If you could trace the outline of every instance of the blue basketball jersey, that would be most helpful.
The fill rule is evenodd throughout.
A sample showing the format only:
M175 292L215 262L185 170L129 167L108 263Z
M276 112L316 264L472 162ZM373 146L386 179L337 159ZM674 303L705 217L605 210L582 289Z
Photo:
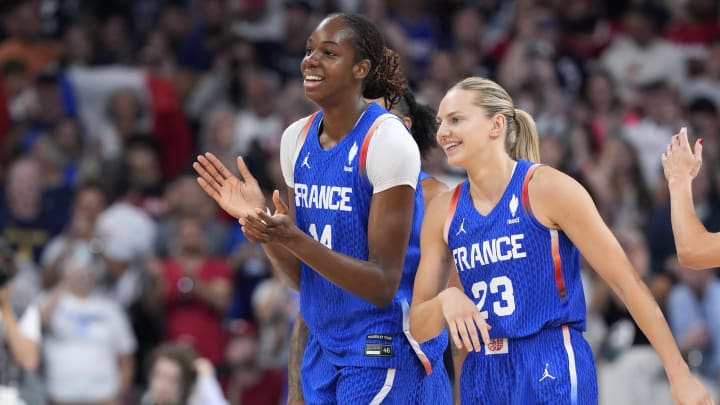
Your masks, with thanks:
M294 201L297 226L314 238L335 251L362 260L368 260L368 220L373 188L365 172L364 162L369 138L372 134L371 126L382 114L390 114L377 104L371 103L350 133L329 150L324 150L319 143L318 129L322 119L322 111L318 112L308 124L307 136L298 153L294 168ZM398 367L403 360L399 354L406 350L408 342L403 332L403 301L409 302L412 296L412 284L419 260L419 235L423 209L422 196L417 197L420 187L416 190L415 209L410 249L406 258L400 289L389 306L380 308L330 282L305 264L301 263L300 300L300 311L311 332L322 348L324 356L336 366ZM445 344L437 338L432 345L423 345L431 362L440 357Z
M578 330L584 330L586 311L580 272L580 258L578 250L563 232L545 227L532 214L527 193L527 184L534 170L533 163L519 159L502 197L487 215L480 214L473 205L467 180L457 187L451 204L446 227L447 241L465 293L474 300L481 313L491 327L489 333L491 338L521 338L537 333L542 329L556 327L566 324Z

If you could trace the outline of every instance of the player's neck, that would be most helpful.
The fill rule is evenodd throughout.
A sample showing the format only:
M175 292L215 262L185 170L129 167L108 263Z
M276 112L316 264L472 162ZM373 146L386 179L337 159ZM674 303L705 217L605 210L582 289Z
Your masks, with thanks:
M467 170L470 186L470 190L474 200L480 200L495 203L501 198L510 181L515 168L516 161L512 160L506 155L486 160L482 160Z
M346 136L356 125L360 117L366 109L368 105L361 97L353 99L349 99L348 101L323 108L322 135L338 141Z

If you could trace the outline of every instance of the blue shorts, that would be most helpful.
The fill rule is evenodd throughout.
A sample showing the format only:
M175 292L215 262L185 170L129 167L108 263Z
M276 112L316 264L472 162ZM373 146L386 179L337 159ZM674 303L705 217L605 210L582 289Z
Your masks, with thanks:
M585 405L598 403L597 382L592 351L580 332L567 326L558 328L547 329L527 338L508 340L494 339L489 349L484 346L481 352L469 354L463 366L460 384L462 404L528 405L539 404Z
M424 368L408 344L403 345L401 366L397 368L380 368L374 367L340 366L330 363L322 354L322 347L309 335L301 372L301 381L305 403L309 405L340 404L412 404L444 405L453 403L451 387L447 372L441 357L435 360L431 374L427 375Z

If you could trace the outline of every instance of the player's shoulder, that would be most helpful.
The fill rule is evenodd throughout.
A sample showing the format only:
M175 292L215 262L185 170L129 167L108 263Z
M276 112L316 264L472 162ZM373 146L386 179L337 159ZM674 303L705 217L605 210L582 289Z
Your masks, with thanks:
M449 214L450 206L453 202L454 197L456 190L456 186L451 188L446 188L443 190L438 192L429 202L426 211L426 216L434 216L444 218Z
M288 126L283 133L283 137L293 137L295 138L299 137L303 129L315 115L315 112L313 114L303 117L295 121Z
M569 175L559 170L547 165L539 165L533 173L531 178L528 183L528 192L535 194L546 195L550 198L555 193L571 190L582 186L573 178Z

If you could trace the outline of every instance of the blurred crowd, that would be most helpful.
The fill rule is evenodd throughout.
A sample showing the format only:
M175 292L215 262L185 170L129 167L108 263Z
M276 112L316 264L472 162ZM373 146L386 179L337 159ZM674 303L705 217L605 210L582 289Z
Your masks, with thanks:
M517 106L533 114L539 128L542 162L567 172L588 188L600 211L658 301L690 366L712 387L720 387L720 280L714 270L694 272L682 267L675 259L667 189L659 159L671 136L685 125L691 137L704 139L703 169L693 184L696 210L710 231L720 231L720 0L305 0L1 0L0 14L0 235L10 247L17 273L11 281L12 307L22 321L31 308L39 325L40 365L21 367L22 373L6 373L0 358L0 386L17 386L27 404L278 404L284 402L289 334L297 311L297 295L275 279L261 248L246 241L236 221L222 213L197 185L191 164L197 153L211 151L231 169L241 154L267 193L285 189L278 162L279 139L285 126L315 109L304 97L299 66L308 35L321 18L331 12L362 12L381 27L391 47L399 53L411 87L421 101L436 109L447 87L463 77L477 75L492 78L508 89ZM670 403L669 390L658 359L620 301L590 269L583 274L589 314L587 336L597 357L601 404ZM448 167L439 149L425 160L424 169L452 186L463 179L463 173Z

